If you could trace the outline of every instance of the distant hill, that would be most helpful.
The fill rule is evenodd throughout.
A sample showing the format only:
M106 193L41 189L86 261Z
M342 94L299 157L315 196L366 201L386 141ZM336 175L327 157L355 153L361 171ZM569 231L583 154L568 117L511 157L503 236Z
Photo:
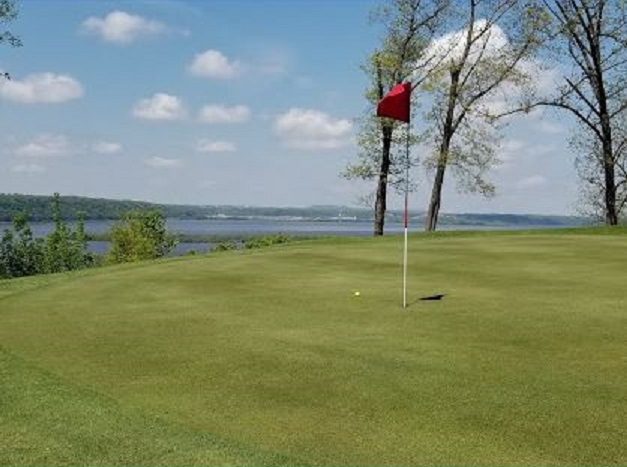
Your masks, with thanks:
M340 206L278 207L261 207L218 205L209 205L205 206L160 204L128 200L117 200L71 196L61 196L61 205L62 217L67 220L75 219L81 212L88 220L104 220L119 219L122 214L130 210L143 209L160 209L167 218L186 219L282 219L325 222L334 221L370 221L373 217L370 209ZM510 226L532 226L559 227L583 225L589 223L585 218L564 216L497 214L449 214L445 213L440 215L440 225L457 225L495 227ZM0 221L9 222L16 213L27 212L31 221L51 221L51 196L12 194L0 194ZM390 210L387 214L387 222L402 222L402 211ZM413 221L422 224L424 216L423 212L409 212Z

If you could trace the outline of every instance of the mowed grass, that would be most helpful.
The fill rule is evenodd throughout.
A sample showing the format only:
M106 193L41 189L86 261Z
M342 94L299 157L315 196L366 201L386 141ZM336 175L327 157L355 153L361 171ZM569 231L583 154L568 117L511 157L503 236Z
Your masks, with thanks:
M584 233L417 235L410 238L410 309L401 309L401 237L312 241L258 251L233 252L102 269L73 274L0 282L0 465L471 465L627 465L627 236L623 231L601 235ZM447 294L441 302L418 301L419 297L435 293Z

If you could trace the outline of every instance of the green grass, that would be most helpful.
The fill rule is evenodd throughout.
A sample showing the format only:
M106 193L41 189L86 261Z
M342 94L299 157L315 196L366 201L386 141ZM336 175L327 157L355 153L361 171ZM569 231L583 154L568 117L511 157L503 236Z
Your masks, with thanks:
M627 236L623 231L589 232L417 235L410 240L410 310L400 309L401 238L320 240L255 251L241 251L106 268L78 273L0 282L0 465L488 465L627 465ZM442 302L416 301L431 293L446 293Z

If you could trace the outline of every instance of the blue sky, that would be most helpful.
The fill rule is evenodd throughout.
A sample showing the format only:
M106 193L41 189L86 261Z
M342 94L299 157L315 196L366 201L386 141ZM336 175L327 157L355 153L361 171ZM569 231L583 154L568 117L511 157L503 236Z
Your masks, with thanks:
M375 186L343 180L337 175L357 151L354 143L355 119L368 109L362 94L367 82L359 66L378 43L380 31L368 23L368 12L379 2L367 0L249 0L195 1L21 0L19 19L9 26L24 42L23 48L0 48L0 69L11 72L13 80L0 86L0 192L47 194L53 193L144 200L165 203L300 206L319 204L353 204ZM491 200L457 193L453 177L447 178L442 211L571 214L577 200L577 183L567 142L568 123L547 115L514 120L506 131L500 155L504 162L489 177L497 183L497 196ZM419 190L410 197L412 209L425 209L431 183L418 168ZM401 208L401 198L392 195L389 206Z

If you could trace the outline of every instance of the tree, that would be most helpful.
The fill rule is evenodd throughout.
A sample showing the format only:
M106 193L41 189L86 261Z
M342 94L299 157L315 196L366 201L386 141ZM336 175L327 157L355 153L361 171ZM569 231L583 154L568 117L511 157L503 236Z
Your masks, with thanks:
M570 69L563 78L563 82L554 95L528 102L527 109L537 106L550 106L567 112L574 116L585 131L585 142L576 138L575 147L583 150L584 164L579 163L579 168L584 180L583 190L590 195L599 197L603 206L605 223L612 226L618 223L619 213L624 205L625 133L624 126L627 109L627 3L623 0L541 0L552 21L556 40L552 43L556 49L555 57ZM590 187L590 175L595 180Z
M606 221L605 190L604 161L603 148L597 136L584 125L580 123L571 138L570 145L577 154L575 162L575 166L580 180L580 195L579 212L583 215L601 222ZM613 155L615 163L616 209L616 214L619 221L625 217L624 209L627 203L627 116L624 112L620 119L614 119L612 133L614 151Z
M163 257L175 246L177 240L166 231L165 218L161 212L153 210L151 211L131 211L125 214L120 221L113 225L110 231L111 247L108 257L109 262L114 263L132 262Z
M28 276L40 273L42 269L43 245L41 241L34 240L25 214L16 214L13 220L13 231L6 228L0 242L0 277L8 278Z
M381 46L373 52L366 63L362 68L371 81L365 95L368 101L374 107L389 91L395 85L410 77L415 72L417 63L442 19L442 15L451 0L389 0L389 2L373 11L372 20L384 26L385 34ZM383 235L388 189L404 186L405 150L395 151L395 147L400 145L403 149L406 137L401 129L404 125L390 119L378 119L374 114L374 109L369 109L368 115L361 119L358 137L359 152L357 161L348 165L342 176L351 179L376 180L377 184L374 207L374 235ZM410 138L410 143L417 143L415 135ZM432 65L429 60L424 65Z
M62 221L61 214L60 198L59 194L55 192L52 205L52 214L55 224L54 228L45 238L34 238L28 223L28 216L24 213L19 213L13 216L13 230L6 229L0 241L0 277L10 278L40 274L61 272L85 268L94 265L95 256L87 251L87 244L83 218L80 215L76 229L72 230Z
M426 162L434 174L431 197L426 218L425 230L436 230L441 203L444 178L447 168L452 168L460 183L458 187L465 191L491 195L495 188L484 176L497 161L496 154L502 123L497 119L504 110L513 105L522 90L532 86L533 58L541 44L540 35L546 20L542 10L530 2L518 0L466 0L456 4L455 11L448 13L450 33L438 39L431 44L427 57L441 57L439 66L431 72L422 90L432 103L430 110L425 116L427 127L426 135L433 141L433 156Z
M0 0L0 25L6 24L14 20L17 16L17 9L15 5L15 0ZM9 46L18 47L22 45L21 40L16 36L7 30L0 29L0 44L8 44ZM8 72L2 72L0 75L0 79L10 79L10 76Z
M59 193L55 193L53 197L52 206L52 216L55 226L53 230L46 236L45 255L44 261L45 265L45 272L52 273L68 271L80 269L90 266L94 261L93 255L88 252L83 217L79 215L78 226L73 230L62 220L61 203Z
M44 273L44 266L45 244L42 239L34 239L28 223L27 215L23 213L19 213L14 216L13 221L13 231L6 228L0 242L0 278L5 278L22 277Z

